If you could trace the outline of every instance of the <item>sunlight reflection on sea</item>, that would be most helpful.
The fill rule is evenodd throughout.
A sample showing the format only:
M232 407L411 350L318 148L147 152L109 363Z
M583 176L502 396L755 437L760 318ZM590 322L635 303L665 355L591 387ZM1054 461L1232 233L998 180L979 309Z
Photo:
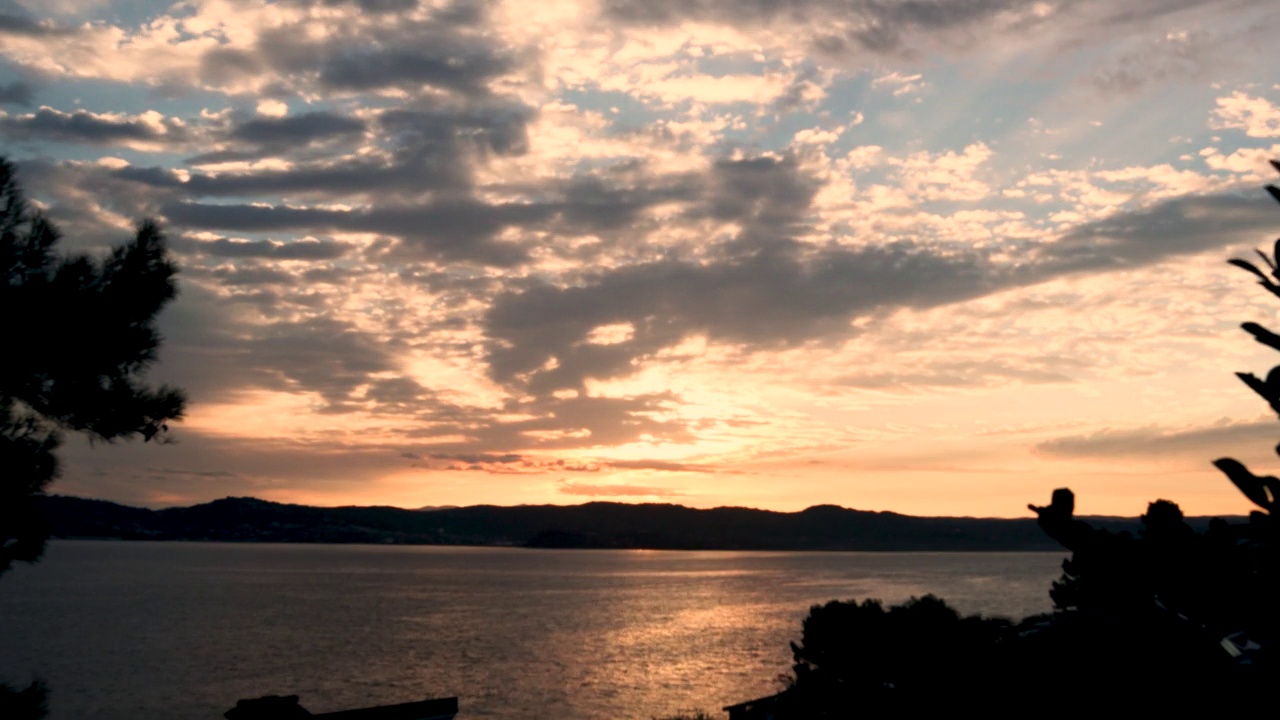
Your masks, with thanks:
M53 718L213 720L242 697L297 693L313 712L458 694L462 718L643 718L695 707L717 712L721 706L772 692L791 663L788 641L799 640L802 620L811 605L833 599L876 597L891 602L933 592L965 612L1017 616L1049 610L1048 583L1058 575L1061 553L838 553L660 552L480 548L55 541L39 566L16 568L0 586L0 678L16 684L36 675L51 684Z

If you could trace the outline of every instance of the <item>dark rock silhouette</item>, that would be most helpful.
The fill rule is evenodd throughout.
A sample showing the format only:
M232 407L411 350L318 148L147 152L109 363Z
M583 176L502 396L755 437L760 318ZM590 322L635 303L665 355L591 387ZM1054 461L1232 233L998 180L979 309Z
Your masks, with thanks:
M23 690L17 690L5 684L0 684L0 718L7 720L28 720L45 717L48 712L48 690L44 683L38 681L34 681Z
M223 715L228 720L295 720L299 718L310 718L315 716L299 705L299 695L279 696L272 695L253 699L244 699L237 701L236 706Z
M305 718L314 718L330 720L453 720L458 711L458 697L449 697L316 714L311 713L301 706L297 695L281 696L270 695L254 699L239 700L234 708L223 714L227 720L297 720Z

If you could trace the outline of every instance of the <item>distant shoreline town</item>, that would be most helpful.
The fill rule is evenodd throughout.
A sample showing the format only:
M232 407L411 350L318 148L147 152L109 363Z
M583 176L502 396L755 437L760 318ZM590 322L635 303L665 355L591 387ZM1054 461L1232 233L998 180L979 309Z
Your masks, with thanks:
M790 513L744 508L695 509L673 504L632 504L597 502L570 506L471 506L413 510L389 507L316 507L276 503L252 498L227 498L199 505L153 510L91 499L52 495L37 499L54 537L237 542L352 543L618 549L830 551L1054 551L1063 549L1038 528L1035 520L955 517L917 517L888 512L868 512L827 505ZM1093 525L1115 531L1139 529L1138 519L1096 518ZM1207 526L1209 518L1190 519L1191 524Z

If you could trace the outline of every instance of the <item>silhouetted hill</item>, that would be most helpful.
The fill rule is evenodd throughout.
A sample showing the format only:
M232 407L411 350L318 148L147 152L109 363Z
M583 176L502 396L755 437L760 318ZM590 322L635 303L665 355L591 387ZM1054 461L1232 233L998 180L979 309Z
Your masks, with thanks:
M56 536L136 539L330 543L379 543L597 548L916 551L1057 550L1061 547L1039 530L1034 519L937 518L852 510L826 504L791 513L732 507L701 510L670 504L629 504L597 502L574 506L475 506L422 511L388 507L349 507L325 508L276 503L250 498L228 498L189 507L149 510L102 501L63 496L44 496L37 499ZM1093 521L1096 527L1117 530L1138 528L1137 520L1105 518Z

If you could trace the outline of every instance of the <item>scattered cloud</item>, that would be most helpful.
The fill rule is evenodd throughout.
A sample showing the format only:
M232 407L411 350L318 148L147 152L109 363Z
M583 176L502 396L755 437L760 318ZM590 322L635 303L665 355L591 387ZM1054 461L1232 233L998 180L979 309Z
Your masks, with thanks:
M557 486L557 492L568 495L593 498L604 497L622 497L626 498L639 497L674 498L682 497L687 494L669 488L656 486L625 484L595 484L561 481Z
M1280 137L1280 106L1272 103L1264 97L1255 97L1240 91L1235 91L1228 96L1217 98L1217 107L1214 111L1214 128L1243 130L1249 137L1267 138Z
M1035 445L1035 451L1046 455L1069 458L1163 457L1168 455L1207 457L1229 454L1241 446L1253 450L1273 444L1275 440L1275 423L1273 419L1243 422L1223 420L1211 426L1179 428L1156 426L1122 429L1108 428L1084 435L1068 436L1045 441Z

